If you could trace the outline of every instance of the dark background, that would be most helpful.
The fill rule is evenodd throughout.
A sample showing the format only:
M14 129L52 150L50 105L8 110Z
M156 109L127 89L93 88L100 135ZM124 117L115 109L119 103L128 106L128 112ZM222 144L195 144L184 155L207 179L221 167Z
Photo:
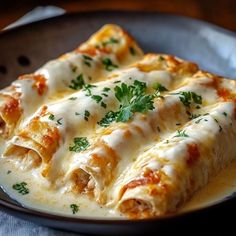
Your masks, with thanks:
M1 29L13 22L26 13L35 7L41 5L55 5L63 8L69 12L73 12L93 10L97 10L112 9L154 11L173 13L181 15L189 16L207 21L213 23L231 30L236 31L236 1L234 0L160 0L76 0L78 1L72 0L19 0L15 1L11 0L0 0L0 29Z

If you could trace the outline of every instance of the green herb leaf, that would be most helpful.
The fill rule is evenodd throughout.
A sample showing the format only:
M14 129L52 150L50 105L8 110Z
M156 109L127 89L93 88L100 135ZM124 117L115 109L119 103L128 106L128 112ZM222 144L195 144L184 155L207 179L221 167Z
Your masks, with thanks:
M105 92L107 92L111 90L109 87L104 87L102 91Z
M86 96L91 96L92 94L91 89L95 87L97 87L97 86L90 84L85 84L84 87L83 91L86 91L87 92Z
M102 121L97 122L97 124L103 127L108 127L114 120L115 122L118 112L110 111L107 113L106 113L105 117L100 120Z
M82 55L83 59L86 60L92 61L94 59L92 58L91 57L86 55Z
M69 100L76 100L78 98L76 97L70 97Z
M29 189L27 187L27 183L25 182L20 182L22 183L17 183L12 186L13 189L17 191L21 194L24 195L29 194Z
M103 102L101 102L101 106L104 108L108 107L106 106L108 105Z
M177 135L173 136L176 137L189 137L186 133L186 131L182 130L177 130Z
M102 97L99 95L92 95L92 97L90 97L98 103L102 100Z
M49 119L53 121L55 119L55 115L51 114L50 114L48 118Z
M119 40L114 38L115 37L112 37L107 41L102 42L102 46L105 47L109 44L118 44L119 42Z
M72 211L73 214L76 214L79 210L79 206L75 204L71 204L70 207Z
M153 84L152 87L154 89L158 91L159 92L169 91L167 90L169 89L167 89L162 85L159 83L157 82Z
M83 77L83 74L81 74L74 80L72 80L70 86L69 84L69 88L74 89L72 90L77 90L82 88L85 84Z
M85 110L84 114L84 118L87 122L90 115L90 112L87 110Z
M202 104L202 98L201 96L196 94L195 92L187 91L182 91L177 93L173 93L170 95L180 95L179 98L182 103L187 107L190 107L191 103Z
M69 151L76 152L80 152L86 150L90 145L86 137L75 137L73 141L74 141L74 145L69 147Z
M111 71L117 68L118 68L118 66L114 64L113 63L110 58L103 58L102 61L103 65L104 65L106 70L109 71Z

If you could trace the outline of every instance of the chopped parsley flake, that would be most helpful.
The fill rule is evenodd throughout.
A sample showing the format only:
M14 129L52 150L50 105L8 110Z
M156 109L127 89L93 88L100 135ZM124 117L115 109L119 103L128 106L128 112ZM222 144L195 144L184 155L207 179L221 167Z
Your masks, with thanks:
M7 174L9 174L13 171L9 170L8 169Z
M118 68L118 66L114 64L113 63L110 58L103 58L102 62L105 67L105 68L107 71L111 71L117 68Z
M93 60L90 56L84 55L82 55L85 61L86 60L92 61Z
M117 116L118 112L110 111L107 113L106 113L105 117L100 120L102 121L97 122L97 124L103 127L108 127L110 124L111 123L115 121Z
M105 47L109 44L118 44L119 42L119 40L114 38L115 37L112 37L107 41L102 42L102 46Z
M79 210L79 206L75 204L71 204L70 207L72 211L73 214L76 214Z
M53 121L55 119L55 115L51 114L50 114L48 118L49 119Z
M154 89L158 91L159 92L169 91L164 87L164 86L157 82L153 84L152 87Z
M71 68L72 72L76 73L75 72L77 71L78 67L76 65L72 64L71 63Z
M190 107L191 103L202 104L202 98L201 96L196 94L195 92L186 91L182 91L177 93L173 93L170 95L180 95L179 98L182 103L187 107Z
M184 130L177 130L177 135L173 136L176 137L189 137L186 133L186 131Z
M13 189L17 191L19 191L17 192L23 195L29 194L29 189L27 187L27 183L25 182L20 182L22 183L17 183L12 186Z
M226 117L227 117L227 113L225 112L221 113Z
M158 60L160 61L164 61L166 59L162 56L159 56Z
M108 97L108 94L104 93L100 94L104 96L104 97Z
M84 60L84 64L88 66L89 67L91 67L91 61L93 60L90 56L84 55L82 55L82 56Z
M105 92L107 92L111 90L109 87L104 87L102 91Z
M92 97L90 97L98 103L102 100L102 97L99 95L92 95Z
M70 86L69 84L69 88L74 89L72 90L77 90L82 88L85 84L83 77L83 74L81 74L74 80L72 80Z
M84 118L87 122L90 115L90 112L87 110L85 110L84 114Z
M108 105L103 102L101 102L101 106L104 108L108 107L106 106Z
M121 83L121 81L119 80L113 82L114 84L118 83Z
M136 55L136 50L132 47L130 47L129 50L131 55L134 56Z
M80 115L80 113L76 112L75 113L76 116Z
M78 98L76 97L70 97L69 100L76 100Z
M158 83L154 83L152 87L156 90L155 97L161 98L165 99L163 98L165 97L161 96L161 92L169 91L164 87L164 86L157 82Z
M92 94L91 89L95 87L97 87L97 86L90 84L85 84L84 87L83 91L86 91L87 92L86 96L91 96Z
M90 145L86 137L75 137L73 141L74 143L74 145L69 147L69 151L76 152L80 152L86 150Z

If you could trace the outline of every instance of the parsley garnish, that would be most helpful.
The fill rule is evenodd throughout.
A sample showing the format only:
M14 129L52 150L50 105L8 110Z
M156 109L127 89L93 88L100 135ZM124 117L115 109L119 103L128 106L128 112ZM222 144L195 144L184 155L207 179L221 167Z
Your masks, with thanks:
M101 102L101 106L104 108L108 107L106 106L108 105L103 102Z
M165 97L161 96L161 92L169 91L164 87L164 86L157 82L158 83L154 83L152 87L156 90L156 94L155 92L154 96L159 98L163 98Z
M191 103L202 104L202 98L199 94L198 96L195 92L186 91L188 92L184 91L182 91L177 93L173 93L170 95L180 95L179 98L182 103L187 107L190 107Z
M129 50L132 56L135 56L136 54L136 50L132 47L130 47Z
M118 112L110 111L107 113L106 113L105 117L100 120L102 121L97 122L97 124L103 127L108 127L110 124L111 123L116 120L116 119Z
M90 145L86 137L75 137L73 141L74 143L74 145L69 147L69 151L76 152L80 152L86 150Z
M162 56L159 56L158 60L160 61L164 61L166 59Z
M8 169L7 174L9 174L13 171L9 170Z
M13 189L17 191L21 194L24 195L29 194L29 189L25 186L27 186L27 183L23 182L19 183L17 183L12 186Z
M153 102L155 96L148 94L146 94L146 90L147 88L146 83L136 80L135 80L133 84L134 85L128 85L124 83L123 82L120 86L116 86L114 89L115 92L115 96L120 103L120 107L118 111L115 112L110 110L100 122L98 122L99 125L105 127L109 126L110 123L114 121L119 122L126 122L131 119L134 113L137 112L144 113L148 111L148 110L152 110L154 109Z
M71 81L71 85L69 85L69 88L76 90L81 89L85 84L83 77L83 74L80 74L76 79Z
M90 97L98 103L102 100L102 97L99 95L92 95L92 97Z
M90 56L84 55L82 55L82 56L84 60L84 64L88 65L87 66L91 67L91 61L93 60Z
M79 206L75 204L71 204L70 207L72 211L73 214L76 214L79 210Z
M69 100L76 100L78 98L76 97L70 97Z
M75 113L76 116L80 115L80 113L76 112Z
M102 42L103 47L105 47L109 44L118 44L119 42L119 40L112 37L107 41Z
M71 68L72 72L76 73L75 72L77 71L78 67L76 65L72 64L71 63Z
M221 113L226 117L227 117L227 113L225 112Z
M111 91L110 90L110 88L108 87L104 87L102 91L105 92Z
M87 110L85 110L84 114L84 118L87 122L90 115L90 112Z
M84 87L83 91L86 91L87 92L86 96L91 96L92 94L91 89L95 87L97 87L97 86L90 84L85 84Z
M173 136L176 137L189 137L186 133L186 131L184 130L177 130L177 135Z
M105 68L107 71L111 71L117 68L118 68L118 66L114 64L113 63L110 58L103 58L102 62L105 67Z
M55 115L51 114L50 114L48 118L49 119L53 121L55 119Z
M115 94L116 98L120 101L121 105L119 113L116 120L118 123L119 121L124 122L128 121L132 117L135 112L145 113L149 110L153 110L154 109L153 102L153 97L154 96L145 94L146 88L146 83L135 80L133 85L128 86L127 84L123 83L122 82L121 86L116 86L114 90L115 90Z
M152 85L153 89L158 90L156 91L160 92L168 91L168 89L167 89L162 85L159 83L157 82Z
M102 93L101 95L106 96L104 97L108 97L108 94Z
M119 80L113 82L114 84L118 83L121 83L121 81Z

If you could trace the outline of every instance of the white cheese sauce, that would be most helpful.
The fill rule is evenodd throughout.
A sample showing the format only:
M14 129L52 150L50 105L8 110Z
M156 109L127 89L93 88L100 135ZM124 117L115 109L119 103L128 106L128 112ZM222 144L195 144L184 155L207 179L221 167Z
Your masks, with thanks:
M47 180L42 181L42 177L39 177L37 170L23 171L19 169L5 158L0 158L0 184L9 195L27 207L61 215L65 215L85 217L118 218L125 218L117 212L112 209L112 208L101 206L94 201L84 196L79 196L73 193L68 193L65 189L52 187ZM92 116L96 116L100 118L105 114L106 110L101 107L97 108L96 101L92 100L81 91L73 94L78 100L72 100L66 99L61 101L59 105L51 103L48 107L49 112L55 115L55 120L61 119L59 129L63 137L67 137L67 139L59 149L55 155L52 164L52 172L56 178L56 169L66 172L68 168L72 168L76 163L71 162L70 156L66 157L66 153L70 142L75 135L87 135L88 126L91 126L91 122L86 123L84 120L84 115L79 116L71 115L89 108ZM195 194L194 197L179 211L185 211L206 206L214 203L230 195L236 191L236 161L228 166L218 175L210 180L210 183ZM129 78L145 81L149 87L155 81L161 82L164 86L169 87L171 83L171 76L165 72L152 72L148 74L142 73L134 68L118 73L120 79L128 84L134 83ZM229 115L233 108L226 104L221 111L216 112L212 111L212 117L209 121L208 125L204 124L204 130L210 133L218 132L219 126L213 118L217 118L218 121L223 124L225 118L222 115L225 110ZM102 141L118 151L125 141L123 138L124 133L121 128L108 135L103 135ZM141 139L133 141L135 142L121 151L120 155L124 155L130 154L139 156L143 150L135 149ZM107 86L112 89L117 85L113 82L119 78L116 78L103 82L96 83L99 87L93 89L93 94L101 94L103 88ZM176 148L164 152L170 160L174 158L177 162L176 156L187 151L181 147L185 145L180 145ZM134 119L133 125L141 127L146 137L151 138L147 135L152 133L151 128L139 119ZM29 190L28 194L22 195L12 188L14 184L26 182ZM208 89L202 90L196 86L194 90L200 93L208 94L207 101L211 104L216 98L216 94ZM107 107L116 108L118 104L114 103L114 96L110 95L110 102ZM197 140L198 136L190 128L186 131L193 138ZM152 169L159 168L159 163L151 162L147 165ZM72 203L78 205L78 211L74 215L71 207ZM41 121L51 122L54 126L56 121L51 121L46 117L40 117ZM167 174L172 175L172 170L167 164L165 170ZM167 98L169 104L179 99L176 97ZM130 135L137 136L134 129L130 128ZM181 91L185 90L188 91L192 86L181 87ZM71 127L75 128L76 126L84 128L78 131L70 128ZM128 164L124 159L122 163L122 168ZM0 144L1 148L0 153L4 148L4 143ZM105 96L104 101L109 102ZM94 128L89 131L94 133ZM81 157L80 162L84 161ZM159 154L162 154L160 149Z

